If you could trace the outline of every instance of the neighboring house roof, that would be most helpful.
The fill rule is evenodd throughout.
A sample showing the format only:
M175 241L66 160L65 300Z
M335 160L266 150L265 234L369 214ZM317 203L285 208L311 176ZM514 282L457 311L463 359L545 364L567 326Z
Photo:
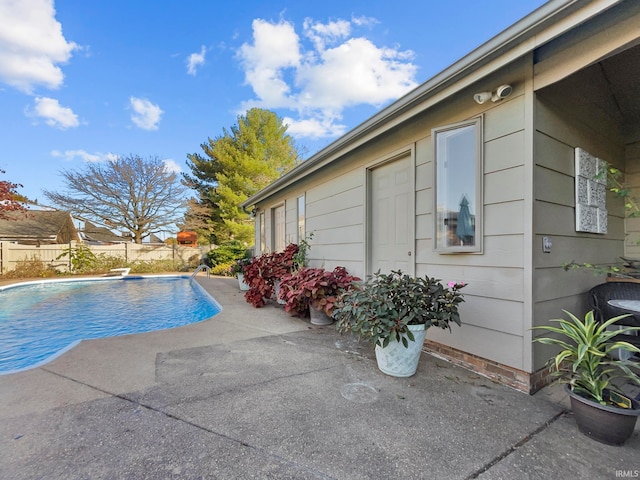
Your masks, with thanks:
M143 241L143 243L158 244L164 244L164 242L161 238L156 235L152 233Z
M81 233L85 241L91 243L121 243L125 242L129 243L131 239L126 239L116 234L107 228L103 227L97 226L90 222L85 220L85 226Z
M7 212L8 219L0 219L0 240L7 241L13 241L25 244L42 244L65 243L79 240L78 234L73 223L70 213L62 211L30 210L26 212Z
M538 48L615 5L621 2L617 0L604 0L589 2L578 0L551 0L453 64L373 116L303 162L274 182L245 201L240 205L245 209L260 202L311 173L338 159L348 152L362 145L374 137L386 132L448 98L457 92Z

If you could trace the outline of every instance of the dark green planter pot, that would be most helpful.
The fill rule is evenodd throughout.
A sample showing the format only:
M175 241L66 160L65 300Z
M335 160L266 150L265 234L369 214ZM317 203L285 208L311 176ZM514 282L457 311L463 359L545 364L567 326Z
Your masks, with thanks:
M632 409L626 409L603 405L585 398L573 392L568 384L565 388L570 397L571 407L579 429L584 434L599 442L611 445L621 445L631 436L634 430L637 418L640 414L640 404L632 398Z

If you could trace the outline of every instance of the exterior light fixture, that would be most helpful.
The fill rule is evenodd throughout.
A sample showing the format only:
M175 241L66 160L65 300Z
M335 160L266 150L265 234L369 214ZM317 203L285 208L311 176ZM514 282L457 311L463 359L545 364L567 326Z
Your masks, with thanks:
M508 97L512 93L513 89L511 85L505 84L498 87L495 91L496 92L486 91L476 93L473 97L476 103L482 105L490 99L494 102L497 102Z

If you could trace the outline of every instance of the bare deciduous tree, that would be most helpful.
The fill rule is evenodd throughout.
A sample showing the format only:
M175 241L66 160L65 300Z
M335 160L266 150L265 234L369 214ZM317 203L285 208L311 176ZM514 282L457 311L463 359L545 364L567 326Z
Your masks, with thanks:
M168 170L163 162L156 157L144 159L135 154L104 162L87 164L83 171L62 170L61 174L66 184L65 192L61 193L44 190L45 196L57 206L92 221L114 229L130 232L135 242L139 243L152 233L158 233L176 222L180 217L185 204L185 189L178 180L176 173Z

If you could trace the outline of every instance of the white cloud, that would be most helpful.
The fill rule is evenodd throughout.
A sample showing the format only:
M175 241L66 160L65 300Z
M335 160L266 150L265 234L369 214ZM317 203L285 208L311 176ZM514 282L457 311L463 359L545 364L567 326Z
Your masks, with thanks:
M134 112L131 117L131 119L135 125L144 130L157 130L159 122L163 113L159 106L152 103L148 100L142 98L130 97L130 105Z
M352 22L357 26L361 26L372 27L381 22L378 21L378 20L373 17L360 16L358 17L352 17Z
M250 85L260 100L267 108L288 107L296 106L289 96L290 88L284 78L285 69L298 67L301 60L299 38L291 24L284 22L273 24L257 18L253 23L254 45L243 44L238 53L245 70L246 83Z
M242 111L252 107L275 109L287 109L296 113L287 118L290 133L297 136L315 138L335 137L344 133L346 127L340 123L344 109L361 104L366 104L378 107L391 100L395 100L417 86L415 79L417 68L412 62L413 52L395 47L379 47L365 37L353 35L353 30L361 27L372 28L378 21L368 17L355 17L350 21L340 19L326 23L317 22L306 18L303 24L304 42L296 32L293 24L282 20L274 23L259 19L253 20L253 42L243 44L237 53L245 73L245 81L253 90L255 97L240 104Z
M167 171L173 173L178 173L182 172L182 169L175 160L171 159L164 159L163 162Z
M335 122L340 119L330 117L316 118L308 118L299 120L295 120L289 117L284 117L282 122L288 126L287 133L295 137L305 137L313 139L317 139L331 137L336 137L342 135L346 132L346 126Z
M55 18L55 11L52 0L0 0L0 17L2 24L0 31L0 80L5 83L27 93L32 93L34 86L41 85L54 90L62 85L64 76L59 65L68 61L72 53L78 46L64 38L61 25Z
M306 96L300 100L304 105L313 108L328 108L334 111L339 111L348 106L359 104L381 105L386 101L399 97L416 86L414 79L416 68L413 64L401 62L402 57L395 49L379 48L365 38L352 38L334 48L323 51L319 63L308 65L298 71L298 81L305 86Z
M72 161L78 158L83 161L88 163L92 163L106 161L111 161L115 160L119 157L111 152L106 154L98 152L94 153L89 153L84 150L78 149L80 150L68 150L61 152L57 150L53 150L51 153L52 157L62 158L68 161Z
M61 129L65 129L79 126L79 121L77 116L70 108L61 106L56 99L45 97L36 97L34 100L34 110L29 112L28 115L45 119L47 125Z
M200 53L193 53L188 56L187 61L187 73L191 75L195 76L197 72L197 68L205 63L206 47L201 45L201 49Z
M311 40L318 51L324 51L326 44L334 44L338 41L348 36L351 32L351 23L344 20L339 20L325 24L314 22L312 19L308 18L304 21L303 27L306 38L307 37Z

